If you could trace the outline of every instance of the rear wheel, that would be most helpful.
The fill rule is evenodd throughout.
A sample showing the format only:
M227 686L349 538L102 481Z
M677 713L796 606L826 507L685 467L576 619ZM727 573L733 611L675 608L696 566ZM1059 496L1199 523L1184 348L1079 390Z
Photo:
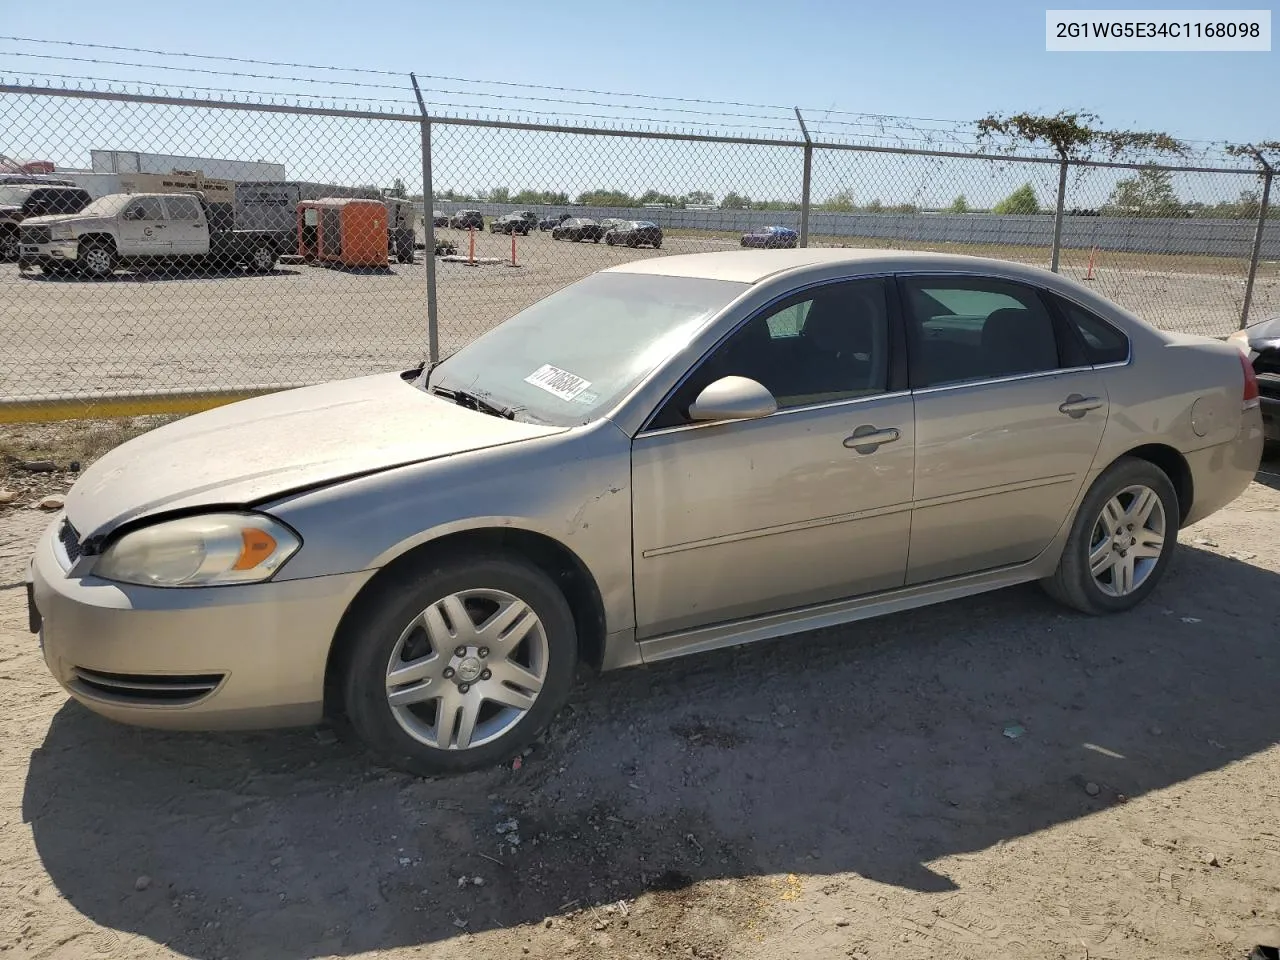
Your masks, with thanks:
M85 241L79 248L78 259L82 272L93 279L105 279L113 274L116 266L116 254L114 249L103 241Z
M576 663L577 639L573 618L565 598L546 574L525 561L493 555L478 555L430 567L415 577L392 582L353 614L351 646L343 682L347 713L360 738L390 762L419 776L462 771L493 765L517 753L548 724L568 696Z
M1125 456L1102 473L1087 493L1075 518L1057 571L1041 585L1058 601L1088 614L1118 613L1136 606L1155 588L1176 548L1180 507L1174 485L1163 471L1146 461Z
M251 257L251 266L254 271L260 273L270 273L276 265L277 255L275 249L267 245L260 245L253 250Z

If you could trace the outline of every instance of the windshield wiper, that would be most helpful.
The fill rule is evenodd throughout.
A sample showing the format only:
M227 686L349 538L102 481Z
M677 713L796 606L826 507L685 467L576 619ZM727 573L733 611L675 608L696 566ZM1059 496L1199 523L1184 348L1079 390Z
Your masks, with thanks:
M486 400L478 395L459 389L436 386L431 389L432 393L454 402L460 406L509 420L514 420L517 410Z

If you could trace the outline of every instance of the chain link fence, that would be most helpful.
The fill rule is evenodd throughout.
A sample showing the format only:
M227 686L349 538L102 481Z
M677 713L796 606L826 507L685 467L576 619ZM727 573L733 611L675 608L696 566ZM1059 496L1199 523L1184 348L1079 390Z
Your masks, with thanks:
M0 174L0 414L26 417L189 408L192 398L224 396L403 367L449 353L545 294L606 266L640 258L758 246L866 246L968 253L1056 268L1167 329L1220 336L1280 308L1280 223L1266 219L1270 174L1247 169L1135 166L807 142L583 128L93 92L0 86L0 152L50 161L53 180Z

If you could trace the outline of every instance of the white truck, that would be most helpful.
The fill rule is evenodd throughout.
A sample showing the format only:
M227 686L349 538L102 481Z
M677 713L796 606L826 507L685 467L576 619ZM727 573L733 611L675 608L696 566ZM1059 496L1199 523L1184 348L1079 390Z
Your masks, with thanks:
M106 278L121 266L182 264L201 269L245 267L256 272L270 272L282 254L292 249L293 234L287 231L235 230L210 220L210 209L201 195L193 193L112 194L97 199L76 214L29 218L20 225L19 269L38 265L44 273L55 274L76 271L93 278Z

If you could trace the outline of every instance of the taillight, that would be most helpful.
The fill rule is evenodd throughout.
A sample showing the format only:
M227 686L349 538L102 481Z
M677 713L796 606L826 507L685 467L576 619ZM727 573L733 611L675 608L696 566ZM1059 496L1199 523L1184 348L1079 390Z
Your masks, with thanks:
M1238 354L1244 374L1244 385L1242 399L1242 411L1258 407L1260 403L1259 394L1259 388L1255 372L1249 359L1242 354Z

